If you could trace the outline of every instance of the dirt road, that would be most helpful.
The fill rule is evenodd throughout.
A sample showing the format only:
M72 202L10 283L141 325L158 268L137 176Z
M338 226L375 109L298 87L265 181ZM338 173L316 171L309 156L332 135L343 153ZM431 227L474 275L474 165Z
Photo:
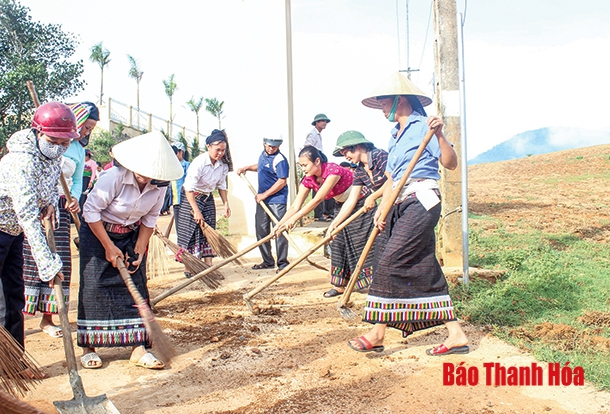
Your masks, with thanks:
M548 386L548 365L544 363L543 386L504 386L486 385L485 363L498 363L505 367L529 367L536 361L533 357L471 326L463 324L470 340L471 354L440 357L426 356L425 349L441 343L445 337L444 327L419 333L405 341L397 331L390 331L385 341L386 351L380 354L358 354L347 347L346 340L364 333L370 327L358 321L348 322L342 319L336 309L336 298L326 300L321 294L329 287L327 274L305 264L300 265L278 282L253 299L261 313L253 315L242 302L242 295L274 275L273 270L253 271L249 267L260 260L253 259L245 267L227 266L222 269L225 279L223 287L212 293L199 282L158 304L158 319L180 354L166 370L156 372L128 365L129 348L100 349L104 365L100 370L79 370L88 395L106 394L122 413L406 413L610 413L610 393L596 391L590 386ZM478 166L471 175L471 205L482 213L506 218L507 223L518 218L531 221L546 231L566 228L575 232L589 224L585 214L607 214L605 210L590 210L596 201L590 198L590 189L567 182L563 188L561 177L572 171L582 171L582 166L532 157L522 164ZM27 401L50 413L56 412L51 401L72 398L67 376L61 339L51 339L38 328L39 318L28 318L26 347L50 376L25 397ZM480 375L477 386L443 386L443 363L458 365L462 363ZM169 275L150 280L152 297L183 281L182 266L172 261ZM534 180L547 165L553 167L553 191L531 189L543 180ZM598 148L568 157L593 166ZM70 317L74 328L78 277L74 277ZM352 295L353 309L359 313L365 298L361 293ZM601 243L608 243L608 227L595 233ZM515 180L527 180L528 186L510 185ZM598 159L601 168L607 168L607 156ZM160 228L165 226L167 217L161 217ZM317 255L315 261L327 260Z
M242 295L273 275L272 269L258 272L238 267L222 268L226 279L221 289L212 293L197 282L184 291L159 303L157 318L179 351L179 355L166 370L156 372L128 365L129 350L125 348L99 350L105 365L100 370L80 370L88 396L106 394L122 413L354 413L359 412L382 413L542 413L610 413L610 393L596 392L592 387L508 386L485 386L484 362L498 362L507 366L530 366L534 358L466 324L472 350L467 356L427 357L425 349L443 342L444 328L432 330L405 340L396 332L390 332L386 340L386 351L381 354L363 354L352 351L345 345L348 339L363 333L369 328L358 321L350 323L342 319L336 309L336 300L321 297L328 284L325 272L302 265L253 300L260 308L260 314L252 315L241 300ZM37 317L27 319L27 348L50 376L27 395L26 400L49 413L56 412L51 401L72 399L66 371L61 340L51 338L39 330ZM443 365L447 362L478 368L481 382L476 386L443 386ZM153 296L184 280L181 267L173 262L170 275L150 281ZM360 310L364 299L363 294L355 293L352 297L355 310ZM70 314L71 322L75 321L74 293Z

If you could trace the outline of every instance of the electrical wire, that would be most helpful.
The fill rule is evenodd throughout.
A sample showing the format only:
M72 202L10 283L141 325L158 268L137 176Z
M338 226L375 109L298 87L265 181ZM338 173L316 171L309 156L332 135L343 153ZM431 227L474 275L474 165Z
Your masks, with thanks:
M433 5L433 1L431 0L430 3L430 8L428 21L425 38L424 42L424 46L423 48L419 66L419 68L421 68L426 48L427 41L429 30L432 15Z
M400 40L399 19L399 12L398 14L399 9L398 0L396 0L396 18L397 26L396 24L397 30L397 40L398 60L398 65L400 71L401 63L401 55Z
M465 0L464 5L464 10L462 14L463 15L462 18L461 23L462 27L464 27L466 18L467 4L467 0Z

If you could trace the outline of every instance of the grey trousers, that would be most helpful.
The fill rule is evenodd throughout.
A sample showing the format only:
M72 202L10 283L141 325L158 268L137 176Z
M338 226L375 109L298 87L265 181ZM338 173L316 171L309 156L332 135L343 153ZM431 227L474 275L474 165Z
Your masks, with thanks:
M257 240L259 240L269 235L274 224L267 214L260 205L257 204L255 219L255 224ZM277 267L281 269L288 265L289 263L287 259L288 253L288 241L283 235L275 240L277 259ZM264 264L271 266L276 264L271 252L271 241L260 245L259 248ZM279 221L284 215L287 208L285 204L270 204L266 205Z

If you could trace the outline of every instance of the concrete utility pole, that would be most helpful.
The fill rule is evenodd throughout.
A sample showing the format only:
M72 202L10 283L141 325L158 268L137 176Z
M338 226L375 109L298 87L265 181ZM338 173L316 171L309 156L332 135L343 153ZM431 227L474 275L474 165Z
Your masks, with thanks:
M293 82L292 59L291 14L291 0L285 0L286 41L287 76L288 108L288 160L290 168L290 175L288 180L289 200L289 206L293 202L296 196L297 186L295 150L294 139L294 121L293 98Z
M456 4L455 0L434 0L434 16L435 36L434 47L435 69L435 81L437 113L444 121L444 134L453 145L458 157L458 168L453 171L441 168L441 193L443 204L442 216L439 228L439 255L443 265L450 267L461 267L463 258L463 247L461 201L461 181L460 166L467 161L461 158L460 98L457 37Z

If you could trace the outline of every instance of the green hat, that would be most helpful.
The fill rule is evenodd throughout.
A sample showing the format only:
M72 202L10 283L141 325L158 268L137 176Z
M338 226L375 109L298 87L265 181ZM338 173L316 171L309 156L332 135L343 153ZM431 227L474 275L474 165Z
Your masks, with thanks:
M337 141L336 146L332 154L333 156L337 157L341 156L341 150L347 147L354 146L358 144L368 144L375 145L365 138L363 134L357 131L350 130L343 133L338 137Z
M313 125L315 126L316 122L324 120L327 122L330 122L330 120L325 114L321 113L315 116L313 121L312 124Z

